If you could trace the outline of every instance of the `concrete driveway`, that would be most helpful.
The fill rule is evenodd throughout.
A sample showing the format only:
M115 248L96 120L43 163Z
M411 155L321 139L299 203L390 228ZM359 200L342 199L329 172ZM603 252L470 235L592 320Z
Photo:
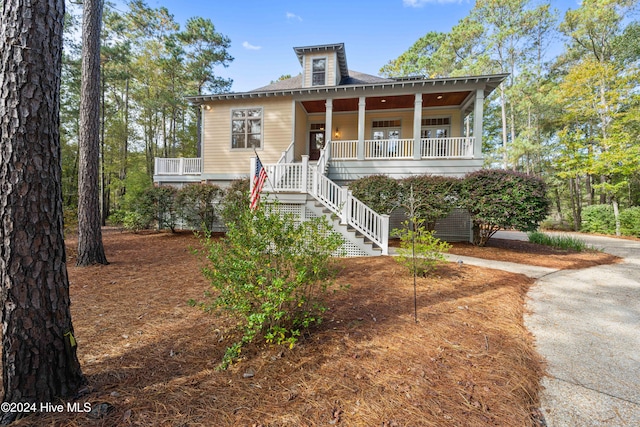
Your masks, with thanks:
M612 238L577 234L576 236L593 246L625 259L621 264L601 266L580 270L567 270L538 275L536 283L529 292L528 308L530 312L525 318L525 324L535 337L537 350L547 361L547 376L542 380L541 406L548 427L640 426L640 242ZM495 238L527 239L523 233L499 232Z

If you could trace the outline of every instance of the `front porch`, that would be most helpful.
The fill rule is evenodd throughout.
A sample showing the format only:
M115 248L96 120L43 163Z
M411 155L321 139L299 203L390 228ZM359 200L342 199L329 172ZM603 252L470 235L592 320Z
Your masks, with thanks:
M357 140L334 140L329 142L323 151L327 161L333 170L343 170L347 168L363 168L370 170L370 174L380 174L391 173L398 168L398 163L393 161L402 161L403 165L416 173L426 167L438 172L438 165L444 166L446 160L454 160L453 164L461 165L461 160L474 160L475 137L454 137L452 138L420 138L417 145L415 139L387 139L365 140L361 142ZM165 182L197 182L207 179L203 175L202 158L155 158L154 180ZM293 161L293 152L286 152L282 156L288 156Z

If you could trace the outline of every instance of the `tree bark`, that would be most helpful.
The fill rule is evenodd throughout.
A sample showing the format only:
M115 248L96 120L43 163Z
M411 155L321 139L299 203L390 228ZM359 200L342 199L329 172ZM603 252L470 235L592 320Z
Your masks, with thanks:
M101 231L100 196L98 181L99 176L100 126L99 108L100 104L100 34L103 4L101 0L85 0L83 5L82 56L79 142L80 151L79 168L78 232L78 247L77 266L85 266L95 264L108 264L104 250Z
M59 135L60 89L64 10L64 0L34 0L27 2L16 0L4 0L0 17L2 36L0 43L0 178L0 270L2 321L2 358L4 402L41 404L76 395L85 382L78 360L70 311L69 285L63 236L60 133ZM2 413L1 424L11 423L18 413Z

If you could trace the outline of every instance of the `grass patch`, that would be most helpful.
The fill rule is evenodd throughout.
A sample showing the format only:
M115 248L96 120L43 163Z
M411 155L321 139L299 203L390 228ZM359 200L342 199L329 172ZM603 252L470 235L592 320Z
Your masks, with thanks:
M564 250L572 250L577 252L581 252L588 249L587 244L583 241L577 238L566 235L550 235L539 232L528 233L529 242L543 245Z

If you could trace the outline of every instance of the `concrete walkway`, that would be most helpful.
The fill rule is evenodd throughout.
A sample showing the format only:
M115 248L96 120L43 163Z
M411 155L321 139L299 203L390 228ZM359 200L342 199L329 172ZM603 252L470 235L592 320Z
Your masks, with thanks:
M590 245L625 259L623 263L578 270L556 271L521 265L463 258L463 262L522 273L538 279L530 291L528 306L530 313L525 316L525 324L535 337L537 350L547 361L547 376L542 380L541 409L548 427L640 426L640 242L596 236L576 235ZM526 234L513 232L499 232L495 238L526 239ZM462 257L452 256L454 261Z

